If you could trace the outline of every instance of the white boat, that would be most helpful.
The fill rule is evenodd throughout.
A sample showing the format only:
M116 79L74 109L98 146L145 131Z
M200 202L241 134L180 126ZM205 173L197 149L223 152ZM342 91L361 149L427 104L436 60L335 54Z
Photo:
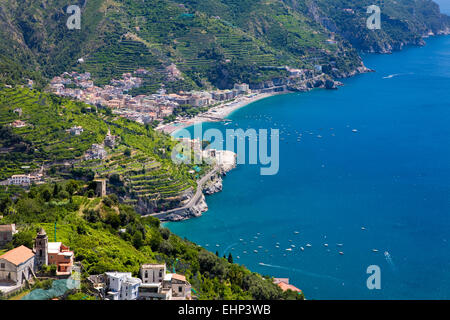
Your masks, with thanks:
M304 247L300 247L301 250L304 251Z
M306 247L311 247L311 244L308 243L307 245L306 243Z
M298 231L294 231L294 234L299 234L301 232Z
M378 252L380 250L376 249L372 249L372 252Z
M252 251L255 253L258 253L258 251L256 250Z
M287 248L286 251L292 251L292 248Z
M323 245L326 247L328 247L328 244L326 243Z
M344 246L343 245L342 243L337 243L336 245L340 247Z
M344 255L344 252L340 251L339 253L340 255Z
M357 129L353 129L353 130L351 131L355 133L359 131Z

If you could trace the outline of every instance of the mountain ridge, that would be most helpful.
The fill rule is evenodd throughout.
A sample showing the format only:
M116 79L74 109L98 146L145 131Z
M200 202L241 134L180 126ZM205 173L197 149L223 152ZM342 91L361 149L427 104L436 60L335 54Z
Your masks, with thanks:
M111 79L140 66L151 70L156 74L162 68L174 62L183 74L183 80L168 84L172 91L217 87L228 88L235 82L259 83L284 74L260 68L264 66L287 66L297 68L310 68L315 64L327 65L331 62L337 65L338 71L331 76L346 76L362 65L358 51L378 52L385 53L400 49L407 44L423 45L423 36L430 34L449 33L450 18L440 13L438 5L429 0L403 1L384 0L382 8L382 30L367 30L364 23L368 16L366 8L372 1L335 0L332 4L324 0L251 0L244 1L226 0L187 0L182 3L166 0L139 2L128 0L107 0L73 1L82 9L82 30L67 30L66 23L69 16L66 12L67 5L64 0L48 1L25 0L20 3L16 0L8 0L0 5L1 27L0 34L6 40L0 47L0 81L4 83L20 82L21 78L28 77L35 79L43 87L48 79L71 69L91 72L99 84L107 84ZM154 92L162 79L147 83L145 89ZM81 58L87 61L83 65L76 61Z

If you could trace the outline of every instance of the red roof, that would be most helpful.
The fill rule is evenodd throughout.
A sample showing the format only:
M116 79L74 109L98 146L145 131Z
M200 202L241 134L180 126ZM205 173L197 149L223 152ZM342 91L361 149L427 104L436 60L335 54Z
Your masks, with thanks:
M1 256L0 255L0 259L3 259L17 266L27 261L35 255L33 251L30 249L22 245L22 246L18 247L7 252Z

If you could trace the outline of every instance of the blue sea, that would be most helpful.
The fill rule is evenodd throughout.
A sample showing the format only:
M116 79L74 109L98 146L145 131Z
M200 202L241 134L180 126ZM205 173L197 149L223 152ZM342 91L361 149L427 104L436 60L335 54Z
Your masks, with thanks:
M410 47L390 55L363 55L365 65L377 71L343 80L346 85L335 91L320 90L276 96L258 101L229 115L233 124L203 123L203 129L251 128L280 129L280 169L276 176L260 176L260 165L240 165L224 178L223 192L207 197L209 209L202 217L181 222L165 224L175 233L221 255L231 252L236 262L264 275L289 278L291 283L303 290L308 299L450 299L450 37L429 37L426 47ZM366 283L369 265L378 265L381 271L381 289L368 290Z

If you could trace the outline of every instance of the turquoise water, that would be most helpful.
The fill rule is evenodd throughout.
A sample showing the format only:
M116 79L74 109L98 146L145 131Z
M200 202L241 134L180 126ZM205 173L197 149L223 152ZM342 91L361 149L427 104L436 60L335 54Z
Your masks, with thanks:
M344 80L345 86L336 91L316 90L312 92L277 96L254 103L231 114L233 124L228 126L218 123L203 124L203 128L216 128L224 130L235 125L240 128L279 128L281 133L279 174L272 176L260 176L258 165L240 165L225 178L223 192L207 197L209 209L202 217L167 225L172 231L222 255L231 252L235 261L263 274L290 278L291 283L302 289L309 299L450 299L450 293L450 88L450 36L427 39L428 46L410 48L392 55L367 55L363 57L367 66L376 69L376 73L365 74ZM368 290L366 284L368 265L378 265L381 269L381 290ZM285 250L295 244L290 252Z

